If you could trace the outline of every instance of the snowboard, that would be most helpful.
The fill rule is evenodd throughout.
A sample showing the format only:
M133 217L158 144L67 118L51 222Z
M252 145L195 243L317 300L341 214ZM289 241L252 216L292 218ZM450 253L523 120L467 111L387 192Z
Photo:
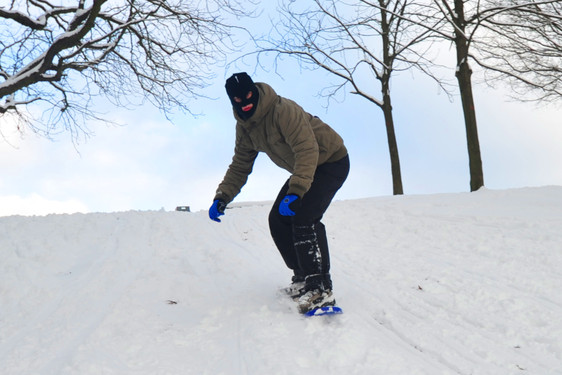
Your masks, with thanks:
M306 317L321 316L342 314L343 310L337 306L327 306L323 307L319 307L311 310L307 312L301 314ZM295 300L290 296L292 291L288 288L281 288L278 293L282 296L289 296L291 301Z
M318 316L333 315L341 314L344 312L343 311L340 307L336 306L327 306L323 307L320 307L307 312L304 315L308 317Z

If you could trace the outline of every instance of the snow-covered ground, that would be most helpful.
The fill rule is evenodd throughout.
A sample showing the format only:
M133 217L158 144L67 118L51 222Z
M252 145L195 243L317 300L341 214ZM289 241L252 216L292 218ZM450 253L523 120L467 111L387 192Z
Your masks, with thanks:
M233 204L220 224L210 221L206 212L133 212L0 218L0 373L5 375L196 374L366 374L554 375L562 373L562 186L440 195L388 197L334 202L325 218L331 244L333 277L337 300L345 312L340 316L306 318L298 314L291 301L277 293L291 278L270 238L267 225L269 203Z

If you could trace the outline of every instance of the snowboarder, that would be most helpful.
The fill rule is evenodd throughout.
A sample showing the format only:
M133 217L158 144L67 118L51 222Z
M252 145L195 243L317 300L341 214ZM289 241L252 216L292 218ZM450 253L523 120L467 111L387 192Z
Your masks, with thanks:
M318 118L307 113L294 101L280 96L266 83L255 83L246 72L233 74L226 82L225 88L232 104L236 125L236 136L234 156L223 180L218 187L208 217L220 223L219 216L224 215L226 207L238 194L252 171L254 162L259 152L265 152L276 165L290 172L291 176L282 187L269 214L269 226L272 237L285 263L293 272L292 283L285 291L297 301L300 313L306 313L322 306L335 305L330 274L330 263L327 238L325 228L321 220L331 201L346 179L349 171L349 159L347 150L341 137L330 127Z

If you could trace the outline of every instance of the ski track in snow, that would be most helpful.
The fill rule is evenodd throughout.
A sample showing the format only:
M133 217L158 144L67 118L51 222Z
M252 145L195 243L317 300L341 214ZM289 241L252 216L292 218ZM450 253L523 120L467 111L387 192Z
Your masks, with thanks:
M209 221L206 212L133 212L0 218L0 360L3 375L54 374L151 374L370 374L562 375L562 187L545 187L497 191L483 190L475 193L390 197L334 202L324 219L330 240L335 293L344 315L308 318L299 315L293 302L278 292L291 278L271 240L267 223L270 203L231 204L220 224Z

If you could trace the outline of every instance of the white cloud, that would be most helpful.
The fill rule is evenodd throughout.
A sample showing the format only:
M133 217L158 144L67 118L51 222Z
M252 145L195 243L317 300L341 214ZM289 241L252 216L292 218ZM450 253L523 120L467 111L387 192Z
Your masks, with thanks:
M88 212L88 207L80 201L73 199L62 201L51 200L44 198L37 194L32 194L25 197L21 197L16 195L6 196L0 196L0 216L23 215L29 216L34 215L61 214L66 213Z

